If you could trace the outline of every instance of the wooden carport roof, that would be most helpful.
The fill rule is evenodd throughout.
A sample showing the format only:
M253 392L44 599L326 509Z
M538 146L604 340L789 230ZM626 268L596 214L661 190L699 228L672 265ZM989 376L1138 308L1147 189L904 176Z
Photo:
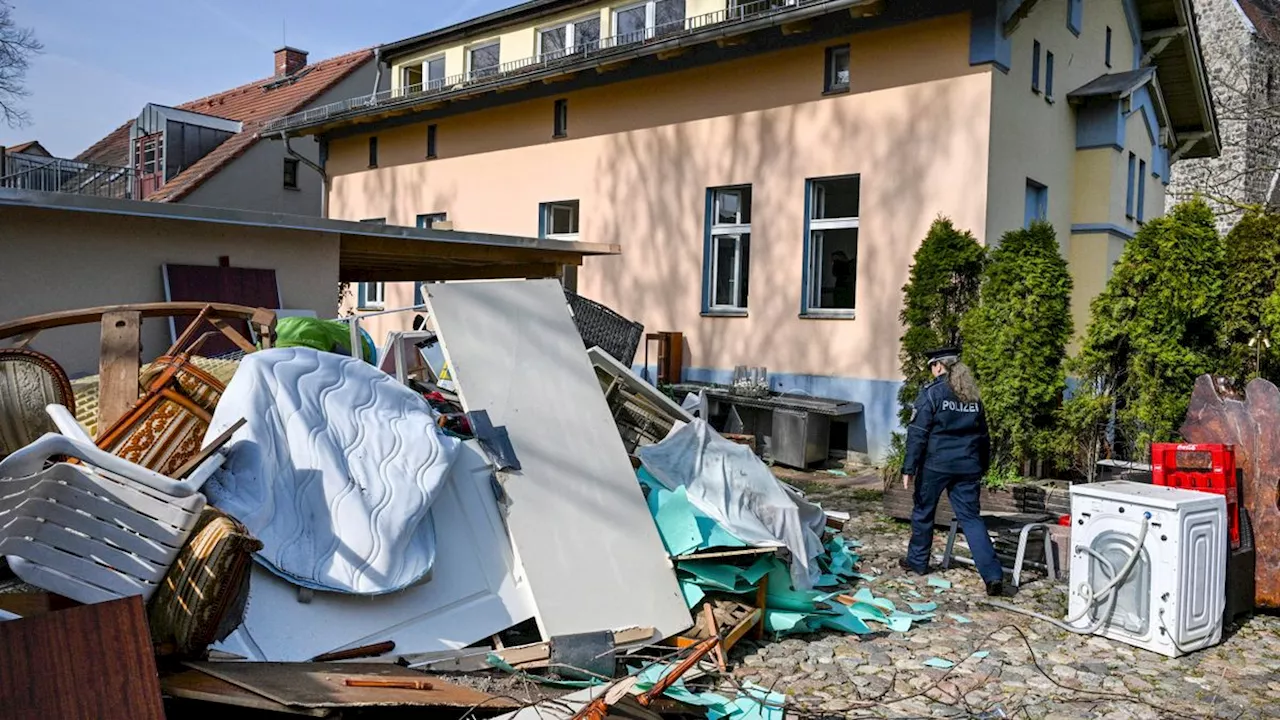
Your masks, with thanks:
M557 276L564 265L580 265L584 256L619 254L619 245L579 242L446 230L424 229L241 210L126 200L72 194L0 189L0 212L7 208L28 208L176 220L294 231L310 231L340 237L339 278L343 281L425 281L541 277Z

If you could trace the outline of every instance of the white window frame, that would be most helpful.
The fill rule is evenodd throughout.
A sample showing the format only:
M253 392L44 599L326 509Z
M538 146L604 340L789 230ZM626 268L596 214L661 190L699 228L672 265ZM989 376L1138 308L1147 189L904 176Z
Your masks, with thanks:
M536 45L536 55L539 60L543 59L544 53L542 46L543 33L560 28L565 28L565 47L558 57L564 57L579 51L576 35L576 24L594 19L599 23L598 33L603 35L603 23L598 12L586 14L564 22L541 27L535 29ZM602 41L603 37L597 39L597 44Z
M743 236L751 237L751 222L742 222L742 208L745 192L751 189L750 184L710 189L711 223L709 230L709 241L710 283L707 289L707 306L711 312L746 313L747 309L742 297L742 278L749 268L743 268ZM719 275L719 239L723 238L732 238L734 242L735 258L733 265L732 287L734 296L732 304L718 304L716 295ZM735 217L738 222L732 223L720 223L720 204L722 196L730 193L739 195L739 207Z
M544 238L568 241L578 241L581 227L580 200L564 200L544 203L542 206L544 215L543 220ZM579 232L567 233L556 233L552 232L554 212L557 207L564 207L570 209L572 213L572 220L571 225L577 225Z
M808 235L805 239L809 262L804 314L808 316L853 317L856 313L856 296L853 308L827 308L821 307L823 257L821 251L824 231L860 228L860 216L818 219L813 216L825 215L826 190L822 183L860 178L857 174L810 179L808 183L810 195L810 216L807 220L808 226ZM861 185L859 181L859 214L861 209ZM855 260L855 293L857 265Z
M619 38L618 25L618 14L641 7L645 7L645 21L644 40L653 39L656 35L656 8L657 0L644 0L636 2L614 8L612 15L612 28L615 38ZM685 0L685 17L684 21L687 28L688 18L688 0ZM639 40L627 40L621 44L628 42L634 42Z
M409 82L408 74L413 71L417 71L423 79L421 83L425 83L426 64L416 65L412 64L406 65L401 68L400 89L401 94L410 93L415 86L414 83Z
M358 290L359 294L357 298L360 307L357 309L385 309L386 293L385 282L363 282Z
M445 61L445 55L441 53L424 59L421 64L422 84L423 90L435 90L444 87L447 76L447 64L442 66L442 76L438 79L432 80L429 75L430 64L435 61Z
M466 77L468 81L474 80L480 78L496 75L501 72L501 42L499 37L494 39L480 42L467 46L465 50ZM476 76L476 71L473 65L473 58L475 51L492 46L497 47L499 51L498 62L491 70L485 69L486 75Z

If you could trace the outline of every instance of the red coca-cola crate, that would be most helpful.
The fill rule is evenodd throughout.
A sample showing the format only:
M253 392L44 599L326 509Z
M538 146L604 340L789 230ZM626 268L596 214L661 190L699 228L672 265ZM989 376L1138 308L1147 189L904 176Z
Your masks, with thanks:
M1230 444L1195 444L1153 443L1151 447L1152 484L1220 494L1225 496L1228 531L1232 548L1240 548L1240 511L1234 446Z

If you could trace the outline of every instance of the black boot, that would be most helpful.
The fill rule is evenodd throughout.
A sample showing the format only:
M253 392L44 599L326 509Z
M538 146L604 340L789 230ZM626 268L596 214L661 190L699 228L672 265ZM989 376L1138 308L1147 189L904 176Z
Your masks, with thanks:
M985 583L987 594L989 597L998 597L1003 595L1004 590L1003 581L995 581Z
M922 576L928 574L929 570L927 567L923 569L918 569L911 565L905 557L899 559L898 563L901 568L910 573Z

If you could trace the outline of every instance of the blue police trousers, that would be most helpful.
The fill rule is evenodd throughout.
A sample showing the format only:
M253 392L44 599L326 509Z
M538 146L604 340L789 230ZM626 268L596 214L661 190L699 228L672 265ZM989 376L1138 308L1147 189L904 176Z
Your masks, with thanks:
M1003 573L985 525L980 516L979 494L981 483L981 475L958 475L924 470L920 476L915 478L914 505L912 516L912 532L907 555L908 564L917 569L927 569L933 538L935 514L942 493L946 489L953 510L964 533L977 569L985 583L1003 580Z

